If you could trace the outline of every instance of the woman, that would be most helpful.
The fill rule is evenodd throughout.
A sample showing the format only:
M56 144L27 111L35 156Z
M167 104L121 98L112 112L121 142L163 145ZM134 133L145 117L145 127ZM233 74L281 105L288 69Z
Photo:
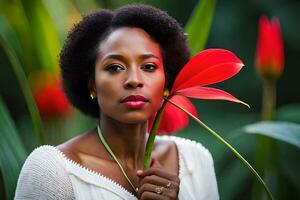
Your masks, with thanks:
M22 169L18 182L15 199L173 199L219 199L213 163L210 153L201 145L191 141L175 137L163 136L157 137L152 155L152 163L150 169L142 171L143 159L147 137L147 130L148 120L161 106L164 91L170 89L176 76L184 64L188 61L189 53L184 33L176 21L164 12L153 7L140 4L135 4L122 7L115 11L101 10L85 16L80 23L76 25L70 33L62 50L60 58L64 89L71 103L82 112L99 118L99 126L56 147L45 145L34 150L27 159Z

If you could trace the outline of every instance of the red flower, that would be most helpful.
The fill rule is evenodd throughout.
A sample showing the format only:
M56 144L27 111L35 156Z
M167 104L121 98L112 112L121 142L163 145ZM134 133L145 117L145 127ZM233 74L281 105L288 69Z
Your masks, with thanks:
M284 57L283 42L281 34L280 27L278 20L274 17L271 22L264 16L262 16L259 21L259 30L257 46L256 53L256 64L258 71L262 77L269 79L275 79L279 78L282 73L284 65Z
M70 111L70 107L66 97L65 96L62 90L61 85L61 81L55 81L47 84L41 88L36 91L35 91L33 95L42 118L60 116L65 114L69 112Z
M203 87L205 86L223 81L230 78L239 72L243 65L243 64L231 51L220 49L209 49L201 52L195 56L182 68L174 82L173 87L168 98L168 99L184 108L197 117L196 109L187 97L199 99L221 100L225 100L244 104L248 106L248 105L226 92L215 88L207 87ZM163 112L158 131L158 134L167 133L172 133L180 130L186 127L188 123L188 117L186 113L180 110L168 102ZM149 121L149 131L152 126L155 115Z

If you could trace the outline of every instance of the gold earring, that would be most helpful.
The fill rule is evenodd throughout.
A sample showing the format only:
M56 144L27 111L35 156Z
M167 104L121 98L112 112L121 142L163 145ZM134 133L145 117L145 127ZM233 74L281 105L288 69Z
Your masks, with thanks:
M163 93L163 97L165 98L169 96L169 90L167 89L165 89Z
M97 98L96 97L96 92L95 91L91 91L90 93L90 97L93 99Z

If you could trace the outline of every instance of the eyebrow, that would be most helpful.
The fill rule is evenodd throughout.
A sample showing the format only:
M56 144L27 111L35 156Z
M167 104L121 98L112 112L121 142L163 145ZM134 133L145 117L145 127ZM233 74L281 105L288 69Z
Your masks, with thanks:
M112 59L125 60L125 57L123 55L119 54L110 54L106 56L105 56L103 60ZM143 54L139 56L140 59L155 58L160 60L161 59L157 56L153 54Z
M159 57L153 54L143 54L138 57L143 58L145 59L146 58L152 58L161 59Z

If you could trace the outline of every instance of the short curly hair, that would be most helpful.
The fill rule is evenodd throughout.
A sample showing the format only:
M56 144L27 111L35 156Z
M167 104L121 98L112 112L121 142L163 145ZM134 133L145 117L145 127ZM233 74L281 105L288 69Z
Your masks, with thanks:
M97 101L90 99L89 81L93 78L97 51L100 44L113 30L123 27L135 27L140 28L147 32L160 46L162 50L165 75L166 77L166 87L170 90L176 77L180 70L188 60L190 56L190 51L188 47L186 37L183 30L175 19L170 16L165 12L151 6L142 4L132 4L121 7L115 11L105 10L97 11L87 15L77 24L73 28L69 33L60 54L60 63L62 78L63 88L69 101L78 109L84 113L94 117L99 117L99 107Z

